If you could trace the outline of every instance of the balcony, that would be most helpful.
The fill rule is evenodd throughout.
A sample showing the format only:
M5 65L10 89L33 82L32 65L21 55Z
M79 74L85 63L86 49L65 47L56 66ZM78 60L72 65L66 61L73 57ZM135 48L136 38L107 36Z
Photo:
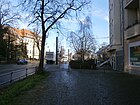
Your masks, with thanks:
M130 8L138 8L139 6L139 0L124 0L124 8L127 8L125 9Z
M126 29L124 33L125 37L125 39L127 39L140 35L140 23L136 24L135 25L130 27L131 28Z

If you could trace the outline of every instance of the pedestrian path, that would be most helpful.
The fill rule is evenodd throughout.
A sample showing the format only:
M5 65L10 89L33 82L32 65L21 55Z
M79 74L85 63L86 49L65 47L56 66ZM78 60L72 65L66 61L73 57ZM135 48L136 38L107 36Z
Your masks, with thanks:
M58 66L54 65L48 67L47 70L49 70L51 74L50 75L50 76L43 81L33 89L20 96L16 100L17 103L13 104L15 105L140 105L140 77L127 74L123 73L111 72L105 72L102 70L71 70L69 73L67 69L58 68L60 67Z

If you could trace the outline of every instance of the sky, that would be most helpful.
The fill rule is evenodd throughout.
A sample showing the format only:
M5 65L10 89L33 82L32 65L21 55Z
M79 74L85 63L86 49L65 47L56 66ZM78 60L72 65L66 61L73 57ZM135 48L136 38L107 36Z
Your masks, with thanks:
M108 8L109 8L108 5L108 0L91 0L92 2L91 8L87 11L88 10L84 10L85 14L79 18L84 19L86 15L87 16L90 16L92 23L92 31L95 38L96 39L98 48L99 48L102 43L105 42L109 44L109 17L108 13L109 15ZM77 29L78 23L74 18L71 20L66 20L64 19L60 20L62 23L62 27L65 28L65 32L64 30L63 33L65 35L61 35L61 33L59 33L59 37L58 38L61 43L61 44L66 50L66 52L68 48L69 50L69 46L66 40L66 38L67 34L71 31L76 31L78 28ZM49 35L47 39L46 40L46 51L53 51L55 52L56 45L55 41L57 35L58 36L58 34L56 31L53 31L49 32ZM18 28L22 29L23 28L27 29L30 28L26 26L28 26L28 23L24 22L20 22L20 24Z
M94 0L93 3L92 19L93 23L92 21L93 25L93 32L98 43L100 44L104 42L110 43L109 42L109 16L108 7L109 9L108 4L108 0Z
M92 7L87 13L85 16L88 15L91 17L92 23L92 29L94 36L96 38L98 49L102 43L105 42L108 44L109 44L109 16L108 7L109 9L108 4L108 0L92 0ZM75 20L75 19L71 20L62 20L63 22L63 26L64 26L66 30L73 31L75 30L77 26L76 24L78 24ZM56 39L54 37L58 36L57 35L57 34L52 32L51 35L50 34L46 40L48 44L47 45L47 50L48 52L50 48L51 51L54 51L55 47L55 42L56 41L52 42L52 39ZM61 40L62 42L61 46L62 44L66 49L66 53L68 48L69 50L69 46L68 44L65 40L65 37L58 35L61 37L58 37L60 42ZM64 33L66 37L66 34L68 34L68 32ZM83 19L86 17L82 16L81 19L83 18ZM63 38L63 42L62 40ZM55 35L52 35L53 34Z

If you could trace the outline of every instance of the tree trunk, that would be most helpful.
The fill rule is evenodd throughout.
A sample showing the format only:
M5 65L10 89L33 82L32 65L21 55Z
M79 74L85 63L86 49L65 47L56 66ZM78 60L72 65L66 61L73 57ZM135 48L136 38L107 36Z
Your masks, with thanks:
M46 36L45 29L44 27L44 31L41 33L43 34L42 38L41 51L40 61L39 66L39 70L42 71L44 66L44 56L45 44ZM43 29L43 26L42 27Z
M43 17L44 13L44 0L42 0L42 6L41 10L42 8L41 13L41 17L42 23L41 21L42 25L42 38L41 49L41 53L39 65L39 70L38 68L39 72L43 71L44 63L44 53L45 45L46 35L45 28L44 15Z

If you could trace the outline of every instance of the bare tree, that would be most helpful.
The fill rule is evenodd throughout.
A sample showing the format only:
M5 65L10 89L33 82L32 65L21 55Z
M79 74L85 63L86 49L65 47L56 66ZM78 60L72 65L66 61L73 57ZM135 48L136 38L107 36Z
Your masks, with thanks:
M11 2L10 1L0 0L0 25L10 25L11 26L17 23L16 21L18 20L16 19L20 19L20 16L18 12L14 12L12 8Z
M11 3L9 1L1 0L0 1L0 50L1 48L0 52L0 56L5 57L7 56L7 62L9 58L9 52L10 48L9 48L11 44L12 47L11 43L12 39L9 39L12 38L12 35L9 34L12 34L8 31L10 31L10 27L8 26L12 26L16 24L17 19L20 19L20 14L19 16L18 12L15 12L13 11ZM5 40L4 38L4 35L6 35L8 36L5 36L5 38L7 37L8 39Z
M39 21L41 23L42 35L41 53L41 56L39 66L39 70L41 71L43 70L44 60L44 53L45 45L46 35L50 29L54 28L54 26L58 24L60 19L64 18L68 18L73 10L74 11L77 13L78 10L81 11L83 7L89 3L91 1L87 0L24 0L24 1L22 0L22 3L26 9L27 10L31 10L32 16L34 17L34 21L32 21L33 23L37 21Z
M96 48L96 41L92 33L91 28L92 23L91 22L90 18L87 16L84 21L80 21L79 24L80 22L80 28L78 32L71 32L69 37L68 38L69 44L70 42L70 47L74 49L76 53L80 55L81 56L81 60L84 61L85 54L87 54L95 52Z
M19 16L18 12L13 12L13 10L10 2L8 2L10 1L0 0L0 38L2 39L5 32L6 34L7 28L8 27L4 27L8 25L8 26L12 25L11 26L17 23L17 21L16 23L17 19L20 19L20 14Z
M33 36L34 40L35 44L34 42L35 45L34 46L36 45L38 49L39 53L39 59L40 61L41 53L41 43L40 45L41 40L41 36L39 36L40 32L38 28L36 28L36 30L35 28L33 32L34 38Z

